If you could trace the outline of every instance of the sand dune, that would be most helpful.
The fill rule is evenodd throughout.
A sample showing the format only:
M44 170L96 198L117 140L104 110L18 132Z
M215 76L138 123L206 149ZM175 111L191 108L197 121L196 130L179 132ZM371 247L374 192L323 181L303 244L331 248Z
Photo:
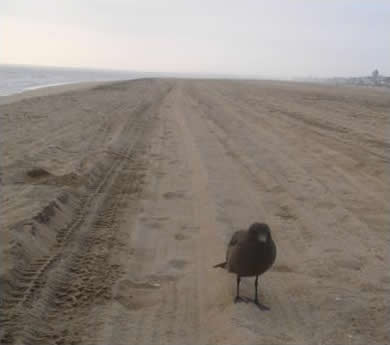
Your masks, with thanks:
M390 341L388 312L390 285L389 263L390 189L389 183L390 147L389 126L390 92L382 89L336 87L280 82L147 79L70 88L49 92L36 90L33 96L3 99L0 107L1 195L0 337L3 344L240 344L384 344ZM271 310L263 313L251 304L233 304L235 277L211 267L223 259L226 244L232 233L255 221L265 221L270 224L278 250L276 265L260 280L260 300ZM244 279L241 294L252 297L253 281Z

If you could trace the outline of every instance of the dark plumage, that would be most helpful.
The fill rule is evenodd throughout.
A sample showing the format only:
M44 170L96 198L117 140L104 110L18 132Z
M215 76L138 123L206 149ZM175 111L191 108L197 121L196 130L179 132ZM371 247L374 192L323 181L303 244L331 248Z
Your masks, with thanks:
M269 226L263 223L255 223L250 226L248 230L241 230L234 233L228 245L226 256L226 261L214 266L223 268L237 275L237 294L234 302L242 300L239 295L239 286L241 277L248 277L255 276L255 294L254 301L260 308L266 308L258 302L258 277L269 269L273 264L276 258L276 246L271 236L271 232Z

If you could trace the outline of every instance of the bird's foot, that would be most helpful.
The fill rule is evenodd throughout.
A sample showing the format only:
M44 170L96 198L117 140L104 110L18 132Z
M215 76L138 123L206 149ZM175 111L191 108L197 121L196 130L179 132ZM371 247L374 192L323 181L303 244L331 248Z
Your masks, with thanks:
M234 300L234 303L242 302L249 303L250 301L251 300L245 297L237 296L236 296Z
M271 309L265 305L261 303L256 299L255 298L254 303L260 310L264 311L268 311Z

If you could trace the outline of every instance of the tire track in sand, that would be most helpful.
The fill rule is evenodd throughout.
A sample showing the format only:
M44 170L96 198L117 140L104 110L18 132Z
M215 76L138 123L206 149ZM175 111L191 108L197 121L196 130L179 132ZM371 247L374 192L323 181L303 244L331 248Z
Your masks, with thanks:
M194 344L200 343L199 285L198 274L198 247L199 227L194 215L194 202L192 192L192 170L191 161L193 157L183 144L185 133L177 120L176 113L182 110L177 102L179 95L176 87L166 99L159 111L158 125L153 136L152 147L149 155L151 163L146 179L147 185L141 211L135 223L129 222L128 226L132 227L128 246L134 247L134 254L121 259L126 267L121 284L128 286L124 292L117 286L118 294L112 307L101 337L102 343L131 344L179 344L183 343Z
M121 198L128 193L136 192L138 187L133 181L139 181L140 175L133 172L125 178L118 176L134 160L124 159L112 159L107 162L106 170L101 177L97 176L90 187L91 193L81 200L82 207L77 214L75 219L65 228L59 232L58 241L53 255L40 258L21 274L21 284L20 294L2 305L2 336L1 343L8 344L16 342L21 343L39 343L57 341L62 344L67 337L57 335L53 328L52 315L58 314L63 305L65 309L70 305L77 306L77 300L86 300L91 295L93 283L83 284L83 288L71 290L66 288L72 277L76 274L87 276L97 272L90 267L96 267L96 260L103 264L103 272L109 272L104 264L104 255L98 260L99 255L94 248L98 245L106 242L103 235L97 233L111 233L113 228L109 222L114 220ZM150 118L151 106L143 103L132 115L123 129L121 137L122 147L118 152L122 155L128 157L135 152L145 132L146 125ZM103 281L110 281L115 274L104 276ZM88 268L78 271L75 267L85 264ZM96 291L96 295L102 295L107 288ZM131 137L130 145L126 144ZM124 187L127 181L128 188ZM113 199L111 193L115 193ZM98 214L96 220L94 214ZM80 280L85 282L87 278ZM73 290L73 294L68 293Z

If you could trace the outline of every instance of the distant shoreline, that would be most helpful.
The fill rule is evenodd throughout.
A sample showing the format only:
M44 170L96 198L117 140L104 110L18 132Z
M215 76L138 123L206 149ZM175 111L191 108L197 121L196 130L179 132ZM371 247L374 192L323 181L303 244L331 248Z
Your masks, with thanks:
M53 87L61 86L71 84L78 84L83 82L75 81L68 81L70 82L66 82L52 83L39 85L28 87L19 92L19 93L29 91L37 90L37 89Z
M28 87L21 91L6 95L0 95L0 105L17 102L27 98L40 97L74 91L92 88L104 84L122 82L128 80L135 80L140 78L136 78L134 79L126 79L110 80L94 81L68 82L48 84L30 87ZM386 92L390 91L390 88L386 87L370 86L347 84L338 83L340 84L323 83L316 81L290 81L268 80L268 82L287 84L292 83L310 84L314 85L347 87L348 88L363 88L374 89L381 92ZM267 82L266 80L247 79L246 82ZM240 81L246 80L244 79Z
M143 74L127 72L113 72L102 70L85 69L63 68L58 68L30 66L4 65L0 64L0 97L21 94L35 90L45 88L77 84L87 82L103 82L108 81L131 80L143 77Z
M55 84L45 85L35 87L27 88L19 92L13 93L8 95L0 96L0 105L7 104L23 100L28 98L39 97L62 93L66 92L91 88L102 84L115 82L119 82L122 80L116 80L114 81L80 82L59 83Z

